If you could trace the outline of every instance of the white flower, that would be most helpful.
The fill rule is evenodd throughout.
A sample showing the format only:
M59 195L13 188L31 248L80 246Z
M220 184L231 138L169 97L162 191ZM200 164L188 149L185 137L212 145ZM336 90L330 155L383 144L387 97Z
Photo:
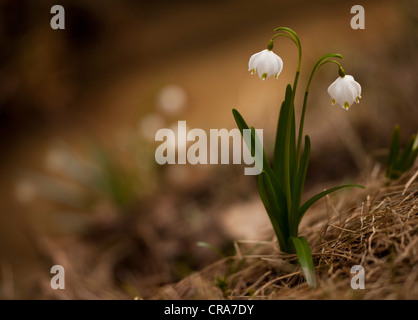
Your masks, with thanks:
M187 94L185 90L180 86L172 84L174 85L168 85L162 88L158 95L157 101L157 105L159 109L167 115L170 116L178 115L185 108L187 104Z
M249 61L249 70L252 74L257 73L263 81L271 76L273 76L277 79L283 68L283 62L281 58L270 50L266 49L253 55L252 55Z
M340 77L335 80L328 88L328 92L332 99L332 104L338 103L343 109L348 110L353 103L354 102L359 103L359 98L361 98L361 87L359 83L355 81L353 77L349 75L345 75L344 77Z

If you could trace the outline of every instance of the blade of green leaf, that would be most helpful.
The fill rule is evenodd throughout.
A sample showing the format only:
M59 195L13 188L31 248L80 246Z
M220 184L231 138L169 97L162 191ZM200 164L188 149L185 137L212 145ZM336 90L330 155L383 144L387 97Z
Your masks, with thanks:
M233 115L237 125L242 135L243 132L243 129L248 129L249 127L241 115L236 109L232 109Z
M290 237L296 250L296 251L302 271L308 284L312 288L316 288L316 279L315 270L311 253L307 240L303 237Z
M412 159L411 154L413 154L413 153L412 149L415 142L415 135L413 135L408 141L406 146L403 151L402 155L400 158L399 162L395 165L396 169L402 170L404 172L409 169L409 163L411 162L410 159Z
M273 157L273 170L276 175L281 186L284 186L284 156L283 151L285 147L285 126L284 122L286 110L285 103L286 105L286 99L282 104L280 111L279 116L276 132L275 145Z
M282 212L287 212L286 198L283 190L278 179L270 165L263 149L263 172L268 176L270 183L272 187L271 189L277 202L278 206ZM235 109L232 110L234 118L242 135L244 129L249 129L247 124L239 112ZM287 216L283 215L283 223L286 227L288 224ZM257 135L255 135L255 139L258 139ZM270 209L270 214L272 211Z
M284 196L284 191L281 186L277 176L274 174L273 170L270 165L265 154L264 149L263 152L264 157L263 162L263 170L269 177L276 195L279 201L280 207L281 209L287 208L281 204ZM235 109L232 110L234 118L241 133L242 134L243 133L243 129L249 129L248 125L247 124L239 112Z
M281 250L285 252L287 251L287 241L288 235L286 226L283 221L283 214L278 204L277 199L270 180L268 175L263 171L258 177L258 188L260 195L260 197L264 205L274 229L275 232L278 239Z
M354 184L346 184L348 185L343 185L331 188L320 193L319 193L308 200L303 204L299 210L298 220L299 218L298 225L306 212L309 208L311 206L317 201L323 197L331 193L344 188L355 187L365 189L365 187L360 185Z
M269 166L268 161L263 148L263 145L260 140L256 132L254 127L251 127L251 133L250 138L244 134L243 138L247 146L251 153L251 156L254 157L255 164L259 170L260 174L263 170L263 168L265 164L268 168ZM250 139L250 141L247 140Z
M285 157L284 156L285 164L284 162L285 168L285 191L288 209L288 219L290 220L292 201L291 187L290 168L290 163L294 161L294 154L291 154L291 134L292 130L291 129L292 125L293 113L293 108L292 99L291 97L288 103L288 109L286 130L285 147L284 151ZM286 91L291 93L291 88L289 84Z
M234 118L242 136L244 137L243 130L246 129L250 129L251 130L251 140L259 144L261 151L262 149L263 161L263 168L271 168L265 153L264 148L261 147L260 141L258 137L255 133L255 130L249 128L249 127L241 115L236 109L232 109L233 114ZM249 141L245 141L245 142L246 143L251 153L251 144Z
M418 148L416 149L411 151L404 165L405 171L411 168L413 165L415 161L415 160L418 156Z
M287 125L287 120L289 112L292 92L290 84L286 87L285 99L283 102L280 110L276 133L274 153L273 162L273 169L283 190L285 189L285 158L287 155L285 154Z
M278 179L281 188L284 192L286 197L287 209L291 208L291 182L290 163L294 161L294 151L292 155L291 152L292 119L294 123L294 120L292 98L292 89L289 83L286 88L285 98L280 111L276 133L275 145L273 163L273 169ZM288 214L290 215L289 209Z
M386 167L387 168L386 173L386 175L389 179L391 176L391 171L392 171L394 167L399 154L400 142L400 128L397 124L394 128L391 139L390 145L390 149Z
M305 137L305 144L303 152L301 158L300 164L295 180L293 187L292 212L291 219L289 224L290 230L290 235L297 236L298 232L298 227L299 223L298 219L299 213L299 209L301 201L309 163L311 147L310 139L307 134Z
M197 242L196 244L197 246L206 248L212 251L220 256L220 257L225 258L225 256L219 249L212 245L206 242Z
M282 212L287 212L287 207L286 196L279 183L277 177L270 166L266 166L268 167L264 167L264 171L268 176L270 180L276 198L281 211ZM288 227L288 219L286 214L282 214L283 224Z
M295 116L294 105L295 104L291 103L291 107L292 111L291 110L292 115L291 126L290 135L289 154L290 164L289 162L290 181L291 187L292 187L294 183L294 179L291 177L295 177L297 168L296 167L297 163L296 158L299 155L296 155L296 137L295 120Z
M263 150L263 172L268 179L268 183L266 181L265 177L260 178L262 174L259 175L258 183L260 195L269 217L280 216L279 212L287 212L286 198L277 179L277 178L272 169ZM281 221L282 227L280 228L277 222L273 222L275 219L270 218L274 229L279 241L282 242L281 247L285 251L287 247L287 228L283 227L288 225L287 216L283 215ZM235 109L232 109L233 115L239 129L242 135L244 129L249 129L247 124L239 112ZM252 129L251 131L253 135L252 140L259 142L258 137ZM266 187L266 183L269 185L267 193ZM282 233L285 232L286 236Z

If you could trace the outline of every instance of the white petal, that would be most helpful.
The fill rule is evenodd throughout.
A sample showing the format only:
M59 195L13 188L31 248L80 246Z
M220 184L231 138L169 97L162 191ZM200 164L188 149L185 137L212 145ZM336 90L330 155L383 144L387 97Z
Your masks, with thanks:
M361 86L356 82L352 76L348 75L344 77L340 77L335 80L328 88L328 92L332 99L333 104L338 103L343 109L348 110L354 102L358 103L361 92Z
M356 95L356 96L361 97L361 87L359 83L355 81L353 76L349 75L346 75L345 78L347 78L352 86L355 88L357 94Z
M280 74L283 68L283 62L282 60L278 55L274 54L275 57L279 67L276 75L276 80L277 78Z
M351 104L355 99L357 95L356 89L354 87L351 82L347 81L345 81L340 83L339 87L341 99L345 100L344 101L344 102L348 102Z
M267 50L267 49L264 50L254 54L250 57L249 64L249 70L247 71L252 71L254 69L255 71L256 66L256 62L259 57L263 52Z
M259 75L261 78L266 75L267 78L274 75L279 73L281 70L280 62L277 58L278 56L271 51L267 51L261 56L257 62L257 71Z
M332 99L333 98L334 100L335 96L336 85L338 82L339 78L337 78L328 88L328 92Z
M252 73L256 72L262 80L264 80L272 76L277 78L282 70L283 66L283 62L280 57L271 51L267 49L259 52L250 57L249 64L249 70Z
M361 97L361 92L362 90L360 84L353 79L352 83L356 90L357 96Z

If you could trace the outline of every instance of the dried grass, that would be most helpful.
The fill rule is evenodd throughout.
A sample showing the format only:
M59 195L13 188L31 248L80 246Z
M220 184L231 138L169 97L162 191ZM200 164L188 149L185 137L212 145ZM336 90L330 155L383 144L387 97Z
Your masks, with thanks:
M365 191L351 191L342 196L337 194L335 198L329 198L325 209L319 205L312 208L301 227L301 234L306 236L311 246L319 283L318 289L310 289L304 281L294 255L283 254L278 249L276 241L236 241L236 256L219 261L202 271L194 274L175 284L166 286L157 292L152 298L159 299L341 299L418 299L418 181L418 167L416 166L400 180L390 186L386 186L383 176L378 176L376 169L370 177ZM365 289L352 290L350 283L352 276L351 267L355 265L362 265L365 271ZM225 277L227 288L223 291L216 285L217 277Z

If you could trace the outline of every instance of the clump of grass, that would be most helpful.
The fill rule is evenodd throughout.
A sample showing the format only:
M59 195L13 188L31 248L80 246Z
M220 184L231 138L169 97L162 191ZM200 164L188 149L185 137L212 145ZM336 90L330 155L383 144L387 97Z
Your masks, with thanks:
M406 145L401 152L400 141L400 129L399 125L396 125L393 131L389 149L389 154L386 166L386 177L390 180L395 180L399 178L402 174L408 170L413 166L414 162L418 155L418 136L414 135L411 136Z

